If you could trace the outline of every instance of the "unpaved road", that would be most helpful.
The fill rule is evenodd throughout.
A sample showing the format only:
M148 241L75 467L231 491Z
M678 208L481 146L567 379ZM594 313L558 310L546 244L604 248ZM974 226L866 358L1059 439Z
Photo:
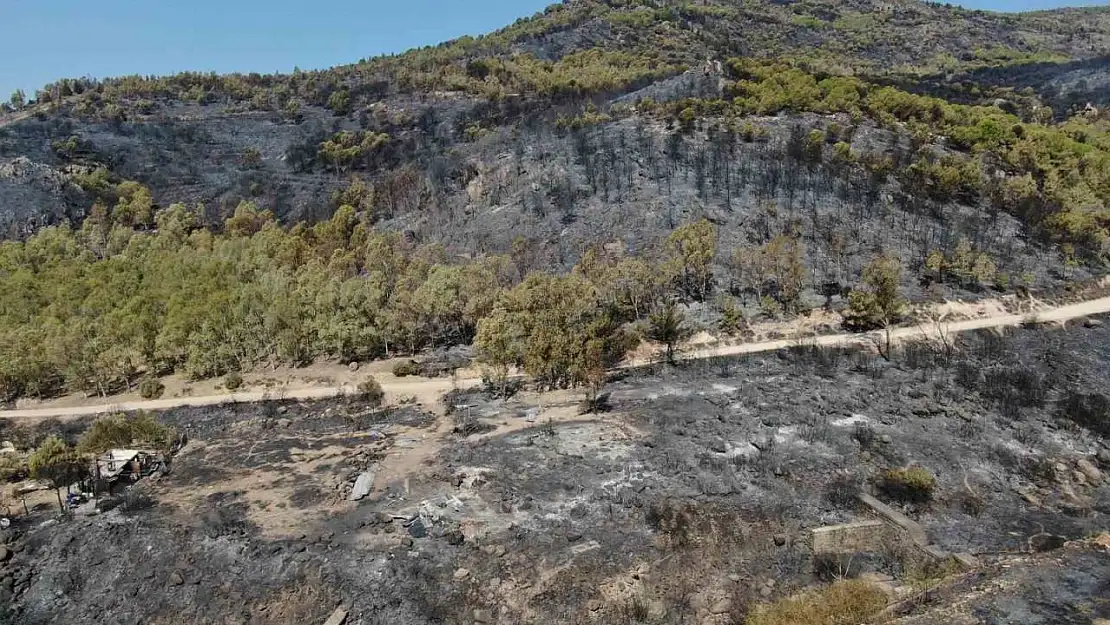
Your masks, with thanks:
M13 410L0 410L0 418L17 418L36 419L56 417L79 417L120 411L159 410L185 406L201 406L283 399L306 400L330 398L356 392L354 387L347 385L336 387L320 387L297 389L238 392L215 395L114 403L109 401L74 407L53 407ZM684 351L683 359L698 359L781 350L799 345L840 346L871 343L875 340L885 340L883 332L849 333L793 338L729 345L722 345ZM890 338L895 341L918 338L936 339L960 332L1019 325L1031 318L1029 313L992 316L968 320L915 325L896 328L890 331ZM387 382L382 385L390 399L406 395L423 396L446 393L454 388L467 388L480 384L480 379L426 379L398 382ZM1039 322L1059 322L1110 312L1110 296L1047 309L1034 313ZM635 360L624 364L620 368L633 368L650 364L648 360Z

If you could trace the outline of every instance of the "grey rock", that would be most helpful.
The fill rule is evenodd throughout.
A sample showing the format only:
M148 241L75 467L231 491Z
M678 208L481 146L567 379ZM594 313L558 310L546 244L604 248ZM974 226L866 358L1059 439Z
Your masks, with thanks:
M1076 464L1077 468L1086 479L1089 482L1093 485L1099 485L1102 481L1102 476L1101 472L1091 461L1086 458L1082 458Z
M179 586L183 585L185 581L183 576L180 572L176 571L172 571L169 576L168 580L170 584L175 586Z
M348 368L350 371L354 372L359 370L360 366L359 362L355 361L353 361L349 363Z
M489 623L493 621L493 615L491 611L482 609L475 609L473 612L473 619L475 623Z
M730 611L732 606L732 603L730 599L722 599L711 605L709 609L710 613L715 615L724 614Z
M357 501L362 499L369 495L373 487L375 476L375 471L366 471L358 475L348 499L351 501Z
M1096 459L1098 463L1106 467L1110 467L1110 450L1106 449L1102 449L1097 452Z
M1088 318L1083 322L1083 326L1087 328L1098 328L1103 326L1104 324L1102 320L1092 318Z
M11 550L6 547L0 546L0 562L5 562L11 558L13 554Z
M470 574L469 570L465 568L459 568L454 572L453 577L455 580L460 581L466 579Z
M784 546L787 542L788 538L786 534L780 534L775 534L773 538L774 542L776 546Z
M408 530L409 535L413 538L427 538L427 529L423 522L418 518L409 525Z

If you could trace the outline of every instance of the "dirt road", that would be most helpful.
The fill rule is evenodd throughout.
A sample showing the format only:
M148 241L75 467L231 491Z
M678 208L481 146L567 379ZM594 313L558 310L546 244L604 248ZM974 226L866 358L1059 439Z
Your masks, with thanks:
M307 400L329 398L353 393L357 390L351 385L281 390L254 391L118 403L102 402L73 407L53 407L17 410L0 410L0 418L17 418L36 419L56 417L79 417L120 411L159 410L185 406L202 406L284 399ZM715 346L683 352L683 359L697 359L772 351L788 348L801 343L822 346L840 346L871 343L875 340L886 340L881 332L866 333L848 333ZM938 338L961 332L1019 325L1031 318L1029 314L1007 314L969 320L923 324L892 329L890 334L893 341L917 338ZM425 399L438 396L455 388L467 388L480 384L480 379L425 379L384 383L383 387L389 399L410 395ZM1041 322L1059 322L1110 312L1110 296L1047 309L1035 313L1035 318ZM635 360L624 364L621 368L633 368L649 364L649 360Z

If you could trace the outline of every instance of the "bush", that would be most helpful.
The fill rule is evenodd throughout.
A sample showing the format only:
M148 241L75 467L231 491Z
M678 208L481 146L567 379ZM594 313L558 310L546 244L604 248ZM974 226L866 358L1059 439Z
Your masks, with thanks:
M374 407L379 407L383 402L385 394L379 382L371 376L359 384L357 388L360 399Z
M165 390L164 384L159 380L155 378L146 378L139 384L139 392L141 397L145 399L156 399L162 396Z
M936 486L936 478L927 470L920 467L910 467L899 469L893 469L882 472L875 480L875 486L881 493L894 500L910 503L924 503L930 501Z
M77 451L83 454L99 454L113 448L152 448L160 450L170 450L177 439L177 434L174 430L159 423L151 413L141 413L129 416L118 414L101 417L88 428L80 438L77 445Z
M224 377L224 384L225 388L230 391L235 391L243 386L244 381L241 375L233 372Z
M395 363L392 368L392 373L395 377L402 378L410 376L419 376L422 370L420 365L416 362L412 360L407 360Z
M757 610L746 618L745 625L852 625L868 622L887 606L887 597L883 590L869 583L858 580L849 580L835 583L826 588L783 599Z
M838 508L850 510L856 508L858 504L858 495L861 489L861 480L851 473L837 473L826 486L824 495L826 500Z
M1058 416L1103 437L1110 438L1110 398L1098 393L1086 394L1070 390L1059 406Z

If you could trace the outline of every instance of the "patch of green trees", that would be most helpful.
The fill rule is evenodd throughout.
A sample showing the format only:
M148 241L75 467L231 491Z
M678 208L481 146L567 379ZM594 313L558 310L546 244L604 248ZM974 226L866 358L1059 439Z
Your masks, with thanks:
M316 359L367 360L478 340L479 346L495 363L521 365L545 385L559 387L586 384L629 347L624 325L648 315L664 295L703 300L712 289L716 234L710 222L698 221L678 228L669 238L669 255L654 260L590 251L575 270L561 277L536 272L523 277L511 258L500 255L453 263L439 246L410 244L398 233L373 230L369 213L342 205L327 222L282 227L271 213L244 201L217 233L200 225L199 211L176 203L148 219L134 217L133 205L146 206L147 191L129 188L117 192L120 209L86 220L80 229L58 226L43 229L25 241L0 244L0 402L23 396L46 397L70 390L105 396L140 384L151 377L178 371L194 378L213 378L262 366L303 365Z

